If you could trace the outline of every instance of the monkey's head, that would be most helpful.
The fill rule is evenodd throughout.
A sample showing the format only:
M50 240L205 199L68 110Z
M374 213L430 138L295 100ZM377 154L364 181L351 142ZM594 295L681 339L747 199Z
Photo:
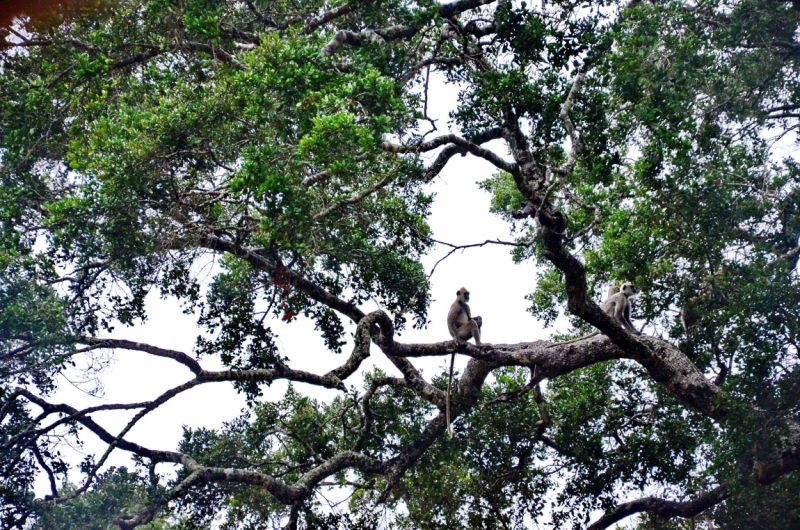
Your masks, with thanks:
M639 294L639 292L632 283L623 283L621 286L621 291L627 298L631 298Z
M470 293L469 292L464 286L457 291L457 300L460 302L468 302Z

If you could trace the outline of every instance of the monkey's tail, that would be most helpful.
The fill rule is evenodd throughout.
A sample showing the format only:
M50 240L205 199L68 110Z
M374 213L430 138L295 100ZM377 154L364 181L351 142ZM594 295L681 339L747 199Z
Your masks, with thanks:
M450 399L451 393L451 389L453 374L453 367L454 363L455 353L451 353L451 359L449 373L448 383L446 395L446 418L447 430L449 438L453 439L453 432L451 424Z
M564 345L590 338L599 334L601 331L595 331L591 333L568 341L556 343L550 345L545 348L547 349L552 348L552 347Z

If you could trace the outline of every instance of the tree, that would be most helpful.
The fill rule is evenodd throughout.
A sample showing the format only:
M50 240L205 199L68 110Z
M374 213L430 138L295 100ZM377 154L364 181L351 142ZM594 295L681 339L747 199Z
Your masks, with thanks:
M223 527L523 527L540 516L551 498L554 524L602 529L636 513L644 527L682 527L682 518L702 517L732 529L751 520L794 529L799 520L796 491L800 461L800 367L798 357L800 222L797 160L772 156L776 142L793 142L800 107L798 13L791 3L768 0L615 3L550 1L535 5L494 0L349 2L260 0L95 0L63 7L47 20L19 23L6 31L0 80L1 152L0 393L0 520L10 528L96 513L119 512L113 523L125 530L170 517L181 527L201 527L221 518ZM544 341L479 348L455 342L408 344L396 340L395 330L426 324L430 284L420 260L435 242L426 221L434 198L425 189L455 155L482 157L498 170L482 184L493 194L493 210L515 228L513 259L539 262L540 274L528 287L532 314L550 325L565 306L580 334L594 326L601 336L564 346ZM130 350L173 360L194 376L149 402L104 404L84 410L50 400L58 372L95 350ZM179 393L212 382L227 382L248 396L248 410L220 430L188 429L175 451L155 450L125 438L136 422ZM195 354L109 337L112 328L146 319L145 295L155 289L201 312ZM345 324L356 324L353 349L341 366L322 375L293 368L278 352L269 319L312 319L332 354L345 348ZM604 283L631 280L644 291L635 309L646 333L629 335L594 302ZM445 437L445 377L425 379L413 359L452 354L471 358L455 384L452 405L457 437ZM68 465L57 450L60 440L79 440L91 432L109 445L105 454L86 459L78 485L64 485ZM431 75L460 87L450 133L426 118ZM278 403L258 399L263 387L279 379L340 391L329 403L312 400L292 387ZM352 492L347 511L327 512L314 499L324 487ZM109 432L90 415L104 409L136 412L121 433ZM367 372L362 385L357 376L371 352L388 357L398 373ZM194 264L211 255L223 270L205 287L194 274ZM133 454L138 469L102 471L110 453L118 450ZM31 491L36 472L48 475L52 494L39 501ZM373 299L384 309L365 314L360 306ZM214 357L227 369L204 369L203 360Z

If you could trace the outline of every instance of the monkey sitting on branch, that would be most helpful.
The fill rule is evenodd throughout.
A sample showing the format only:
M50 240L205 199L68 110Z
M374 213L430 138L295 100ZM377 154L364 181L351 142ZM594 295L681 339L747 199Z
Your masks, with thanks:
M451 306L448 313L447 320L448 329L450 334L457 343L465 341L474 337L476 346L482 347L480 329L482 326L482 318L479 316L472 317L470 308L468 304L470 292L464 287L457 290L457 297ZM453 435L450 418L450 402L451 390L455 352L451 356L447 391L446 396L446 417L448 434L451 439Z
M631 299L638 295L639 292L632 283L624 283L621 287L621 292L617 292L615 287L611 286L608 291L607 299L601 304L601 309L619 323L624 328L628 331L634 334L641 334L636 330L631 321ZM600 334L600 331L595 331L591 333L568 341L551 344L547 348L564 345L587 339Z

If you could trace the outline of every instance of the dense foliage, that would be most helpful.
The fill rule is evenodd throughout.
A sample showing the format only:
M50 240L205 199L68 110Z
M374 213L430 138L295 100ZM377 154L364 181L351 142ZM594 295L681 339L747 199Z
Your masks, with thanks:
M223 528L303 527L324 528L524 528L540 521L563 527L605 528L637 512L640 528L685 528L702 519L723 528L798 528L800 519L797 490L800 461L800 280L800 163L783 149L795 145L800 113L800 12L791 1L755 0L541 2L393 0L93 0L64 4L44 18L19 20L3 32L0 98L0 524L5 528L202 528L214 521ZM420 260L434 244L427 221L434 199L428 186L455 155L482 157L498 169L482 186L493 194L492 212L508 220L516 235L514 259L537 261L541 274L526 285L532 314L548 325L566 308L579 332L598 327L599 338L552 348L545 342L477 347L454 342L415 345L396 342L393 330L426 323L430 283ZM109 404L81 410L51 400L58 374L96 350L132 350L182 363L194 377L147 403ZM222 380L248 395L248 410L218 430L188 428L174 452L147 448L125 438L137 421L185 390ZM155 290L201 314L194 353L113 338L112 330L146 318L145 296ZM312 319L331 354L343 352L348 322L357 325L353 350L340 367L322 375L295 369L279 354L271 320ZM635 311L645 335L627 334L592 301L608 283L630 280L643 290ZM424 379L412 359L453 353L471 357L456 386L452 406L457 436L445 437L445 378ZM430 130L426 100L432 81L452 83L461 91L449 130ZM312 400L292 386L280 402L261 398L263 387L279 379L316 385L339 392L330 402ZM72 470L60 448L92 433L109 446ZM132 419L124 430L111 433L90 415L101 410L128 410ZM394 374L363 370L371 346L398 368ZM133 469L104 467L110 451L128 451L137 463ZM213 258L221 270L207 286L197 277L197 264ZM320 504L318 491L353 494L335 511ZM36 500L32 485L37 473L47 476L51 494ZM203 360L214 357L226 367L222 372L203 369ZM369 300L384 309L367 314L359 307Z

